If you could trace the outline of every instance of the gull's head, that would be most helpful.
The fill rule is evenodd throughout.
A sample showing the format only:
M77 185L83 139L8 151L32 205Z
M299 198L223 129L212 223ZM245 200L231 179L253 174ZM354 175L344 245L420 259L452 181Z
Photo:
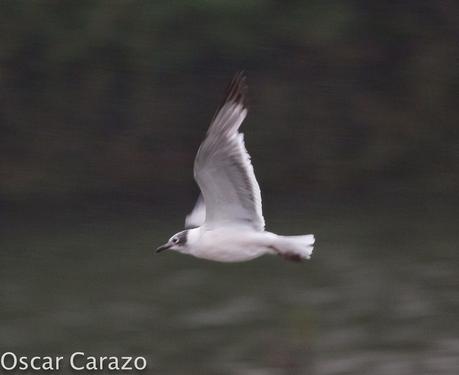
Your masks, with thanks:
M172 236L168 241L168 242L161 246L156 249L156 253L159 253L166 250L173 250L185 253L187 252L189 243L189 230L185 230L180 232L179 232Z

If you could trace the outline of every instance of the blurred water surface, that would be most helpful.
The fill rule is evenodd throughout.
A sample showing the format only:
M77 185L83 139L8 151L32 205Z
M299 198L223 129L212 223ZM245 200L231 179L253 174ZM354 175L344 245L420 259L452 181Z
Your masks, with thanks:
M218 264L176 254L153 255L153 249L175 230L179 216L147 209L84 211L71 216L45 211L28 221L12 215L1 232L0 315L0 349L26 354L72 353L78 349L92 354L144 355L148 358L150 373L274 374L455 374L459 364L459 300L458 296L459 254L457 250L457 210L450 200L435 199L391 207L381 200L359 205L313 203L301 210L292 208L270 212L267 217L270 229L282 233L315 232L318 242L312 261L302 264L290 263L272 256L241 264Z

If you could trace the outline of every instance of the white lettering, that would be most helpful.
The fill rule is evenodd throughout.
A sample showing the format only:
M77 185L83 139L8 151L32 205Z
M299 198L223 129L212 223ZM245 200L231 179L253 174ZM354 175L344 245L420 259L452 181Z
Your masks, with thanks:
M37 360L40 360L41 358L37 356L31 358L30 363L31 369L36 370L40 370L41 368L40 366L35 364Z
M55 357L51 357L47 356L43 358L43 364L41 369L44 370L59 370L60 368L60 361L64 358L61 356Z
M92 356L88 356L90 357L87 357L86 367L84 367L88 370L96 370L98 369L97 365L96 358Z
M27 361L27 357L25 357L21 356L20 358L19 356L19 369L22 370L27 370L29 367L29 365Z
M145 358L143 357L136 357L136 359L134 361L134 365L137 370L144 370L147 366L147 362ZM141 361L141 365L139 366L138 362L139 360Z
M69 365L71 369L79 371L83 370L90 371L101 371L105 370L114 371L121 370L125 371L140 370L144 370L148 367L146 357L140 357L124 356L120 357L116 356L88 356L83 352L74 352L69 359ZM20 356L12 352L0 353L0 372L5 371L17 370L37 372L41 370L46 371L61 370L61 361L65 360L63 356L30 356Z
M122 357L122 360L125 361L122 366L121 369L124 370L131 370L133 369L131 365L130 367L129 365L132 360L132 357Z
M110 357L108 367L109 370L118 370L120 369L117 357Z
M72 369L79 370L83 370L86 368L83 366L81 367L76 365L75 363L76 357L79 357L84 356L84 352L76 352L72 354L70 358L70 365Z
M17 357L14 353L10 352L6 352L1 356L1 360L0 361L2 369L7 370L12 370L16 368L17 364ZM11 366L9 368L6 362L9 356L10 357L9 359L13 362Z
M105 360L109 357L104 356L103 357L99 357L98 369L104 368L104 364ZM95 359L96 361L96 358Z

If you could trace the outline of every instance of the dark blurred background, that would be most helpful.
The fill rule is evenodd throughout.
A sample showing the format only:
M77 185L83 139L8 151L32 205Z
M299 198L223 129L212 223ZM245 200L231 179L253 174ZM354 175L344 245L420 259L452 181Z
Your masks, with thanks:
M457 217L459 178L459 5L454 1L344 1L205 0L127 1L2 1L0 7L0 273L2 305L0 309L0 348L31 354L41 351L71 352L75 347L92 352L148 355L152 369L164 373L199 373L424 374L453 374L459 366ZM311 262L298 268L271 257L240 265L220 265L173 255L153 258L151 250L181 228L185 213L191 209L198 192L192 178L193 158L232 74L243 68L248 74L250 112L243 129L262 191L268 229L288 234L314 232L317 237L316 253Z

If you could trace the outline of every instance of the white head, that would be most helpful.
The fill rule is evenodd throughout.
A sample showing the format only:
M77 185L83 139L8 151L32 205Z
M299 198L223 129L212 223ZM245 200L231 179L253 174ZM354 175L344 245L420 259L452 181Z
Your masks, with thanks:
M199 228L194 228L192 229L186 230L179 232L175 234L169 239L167 243L161 246L156 249L156 253L158 253L167 250L174 250L182 253L189 254L191 250L190 244L192 243L196 236L195 235Z

